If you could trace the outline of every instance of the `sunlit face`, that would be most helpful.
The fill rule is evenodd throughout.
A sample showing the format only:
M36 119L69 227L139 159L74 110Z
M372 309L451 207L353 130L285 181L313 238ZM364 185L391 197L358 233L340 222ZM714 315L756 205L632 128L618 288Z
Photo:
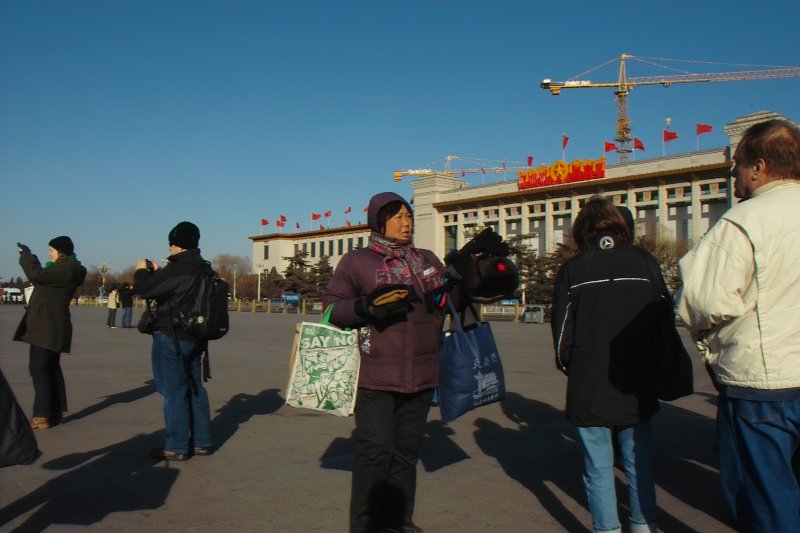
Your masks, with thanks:
M407 241L411 240L413 229L413 217L411 213L404 204L395 215L386 220L385 226L384 237L392 241Z
M734 195L738 198L748 198L756 188L756 184L753 179L757 166L753 163L744 161L737 147L733 157L734 165L731 174L734 179Z
M57 262L59 257L59 252L53 248L52 247L48 247L48 257L51 262Z

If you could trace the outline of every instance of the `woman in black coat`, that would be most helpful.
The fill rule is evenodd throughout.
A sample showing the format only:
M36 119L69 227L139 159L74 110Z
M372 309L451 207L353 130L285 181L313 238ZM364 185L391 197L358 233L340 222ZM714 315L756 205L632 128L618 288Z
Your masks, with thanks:
M13 339L30 344L29 370L33 381L35 395L33 413L30 425L32 429L46 429L61 422L67 409L66 390L60 362L61 353L70 353L72 333L69 305L77 287L81 285L86 275L86 270L76 258L72 241L68 236L59 236L49 242L48 256L50 260L43 266L27 245L17 243L20 254L20 264L28 279L35 288Z
M576 426L584 452L585 467L583 478L595 531L619 531L621 526L618 515L615 488L613 439L617 441L628 484L631 532L655 531L656 502L651 460L652 453L650 419L658 411L659 405L648 376L658 325L657 301L659 292L656 288L663 286L659 266L649 252L631 245L632 230L613 203L601 196L595 196L587 202L574 222L572 235L581 253L565 263L557 275L553 307L552 327L557 367L568 376L566 414L569 421Z

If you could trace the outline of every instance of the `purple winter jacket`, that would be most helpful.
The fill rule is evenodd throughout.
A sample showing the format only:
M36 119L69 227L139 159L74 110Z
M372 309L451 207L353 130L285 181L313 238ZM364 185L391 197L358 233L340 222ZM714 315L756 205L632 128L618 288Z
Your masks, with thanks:
M442 314L439 309L429 312L426 307L422 288L415 282L414 286L420 301L413 304L415 309L407 314L405 321L395 323L380 331L357 316L354 310L355 300L370 294L377 286L377 271L385 258L368 248L348 252L340 261L323 297L323 308L334 303L330 322L339 327L359 328L359 341L361 348L361 363L359 386L368 389L412 393L438 386L438 368L437 353ZM393 193L383 193L373 197L368 210L368 222L373 231L377 231L376 217L380 208L392 201L402 200L411 212L410 206L399 196ZM430 263L442 269L442 264L432 251L419 250Z

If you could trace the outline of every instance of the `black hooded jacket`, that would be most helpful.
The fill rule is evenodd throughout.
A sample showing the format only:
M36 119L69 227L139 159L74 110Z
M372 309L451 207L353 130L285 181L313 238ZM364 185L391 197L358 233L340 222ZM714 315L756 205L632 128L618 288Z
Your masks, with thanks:
M659 405L648 377L648 371L654 352L659 320L657 301L664 283L656 260L643 249L627 246L616 246L584 252L566 262L557 275L551 326L556 354L556 366L568 374L566 414L569 421L578 426L610 426L635 424L648 418L658 411Z

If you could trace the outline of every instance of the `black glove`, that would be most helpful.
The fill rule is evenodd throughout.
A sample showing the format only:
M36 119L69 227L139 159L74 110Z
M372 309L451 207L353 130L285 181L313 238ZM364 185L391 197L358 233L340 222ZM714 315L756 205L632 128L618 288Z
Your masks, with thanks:
M20 253L30 253L30 249L27 245L17 242L17 246Z
M356 300L354 310L357 315L363 319L378 322L382 322L392 319L402 317L413 309L412 302L419 300L411 286L399 284L390 284L378 287L369 295Z

